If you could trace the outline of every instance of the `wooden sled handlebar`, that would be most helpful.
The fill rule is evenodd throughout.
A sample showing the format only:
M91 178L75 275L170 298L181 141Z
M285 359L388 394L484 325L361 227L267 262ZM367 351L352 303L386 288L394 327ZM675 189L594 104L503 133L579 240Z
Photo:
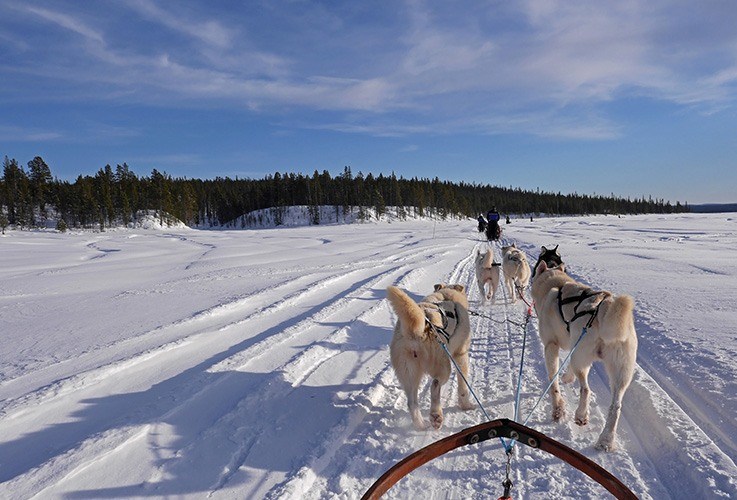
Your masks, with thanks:
M579 470L601 485L618 499L637 499L636 495L622 482L599 465L580 453L550 438L539 432L508 419L497 419L468 428L431 444L406 457L383 474L363 495L362 500L377 500L399 480L424 464L450 451L463 446L474 444L490 439L502 437L514 439L523 444L550 453Z

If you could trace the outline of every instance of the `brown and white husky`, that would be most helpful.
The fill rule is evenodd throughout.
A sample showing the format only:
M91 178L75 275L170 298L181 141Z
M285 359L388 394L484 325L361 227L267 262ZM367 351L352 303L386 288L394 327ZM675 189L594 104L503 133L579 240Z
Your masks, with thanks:
M422 418L417 394L425 374L432 378L431 392L430 425L437 430L442 426L443 414L441 406L441 388L449 380L451 372L451 362L436 335L437 328L447 332L448 338L442 340L463 374L468 380L469 370L469 353L471 337L469 316L466 308L461 303L452 301L428 302L424 301L417 303L402 290L390 285L387 289L387 297L397 316L397 321L390 347L391 362L395 373L407 397L408 408L415 428L419 430L428 428L428 422ZM461 409L466 410L473 408L470 393L459 372L458 377L458 403Z

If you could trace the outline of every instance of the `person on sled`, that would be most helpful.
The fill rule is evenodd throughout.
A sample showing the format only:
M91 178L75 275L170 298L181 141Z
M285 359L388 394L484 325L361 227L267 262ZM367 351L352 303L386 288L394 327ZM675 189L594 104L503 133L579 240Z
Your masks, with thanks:
M499 224L500 216L499 212L497 210L494 206L487 214L487 218L488 222L486 230L486 235L488 240L490 241L499 239L501 235L501 228Z

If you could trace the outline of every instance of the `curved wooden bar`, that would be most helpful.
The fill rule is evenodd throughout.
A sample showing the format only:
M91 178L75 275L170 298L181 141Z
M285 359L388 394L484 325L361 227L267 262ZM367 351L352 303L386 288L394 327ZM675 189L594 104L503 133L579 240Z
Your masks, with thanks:
M579 470L601 485L617 498L630 500L638 498L626 485L599 465L580 453L550 438L539 432L508 419L497 419L461 431L431 444L406 457L383 474L363 495L362 500L377 500L399 480L424 464L454 449L490 439L502 437L513 439L527 446L540 449L557 457Z

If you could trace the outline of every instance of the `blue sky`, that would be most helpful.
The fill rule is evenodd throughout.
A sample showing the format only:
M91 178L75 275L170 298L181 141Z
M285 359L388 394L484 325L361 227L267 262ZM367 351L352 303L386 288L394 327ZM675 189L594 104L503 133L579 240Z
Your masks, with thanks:
M354 172L391 173L553 191L661 198L675 202L737 202L737 3L728 1L496 1L476 2L370 1L366 2L135 0L62 1L0 0L0 152L23 163L40 154L59 178L67 179L125 162L141 176L155 168L187 178L260 177L273 172L327 170L337 175L348 164Z

